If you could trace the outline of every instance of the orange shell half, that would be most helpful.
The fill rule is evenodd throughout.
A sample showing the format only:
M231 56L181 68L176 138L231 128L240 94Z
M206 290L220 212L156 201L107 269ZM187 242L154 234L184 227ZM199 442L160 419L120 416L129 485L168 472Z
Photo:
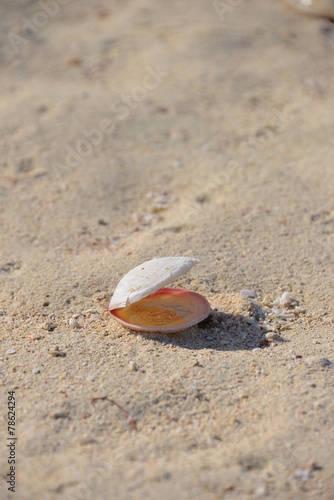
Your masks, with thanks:
M110 311L112 317L127 328L134 331L170 333L182 331L198 323L206 318L209 314L211 310L209 303L203 296L195 292L176 288L162 288L156 292L128 306Z

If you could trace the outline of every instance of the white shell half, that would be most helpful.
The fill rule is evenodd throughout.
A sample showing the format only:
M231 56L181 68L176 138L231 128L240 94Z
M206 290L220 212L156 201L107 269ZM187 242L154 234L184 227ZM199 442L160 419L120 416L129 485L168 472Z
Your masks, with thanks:
M150 295L169 284L181 275L187 273L199 260L187 257L180 256L178 257L166 257L153 259L142 264L129 271L120 281L117 286L111 299L109 306L109 311L120 308L125 307L137 301Z

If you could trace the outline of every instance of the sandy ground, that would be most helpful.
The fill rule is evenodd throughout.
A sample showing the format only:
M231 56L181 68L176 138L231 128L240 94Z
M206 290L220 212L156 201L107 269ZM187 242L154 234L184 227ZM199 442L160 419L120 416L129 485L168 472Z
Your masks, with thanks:
M334 120L334 25L325 20L301 16L280 1L226 1L224 11L214 2L199 0L50 1L43 4L30 0L3 1L1 6L0 73L0 156L1 176L0 193L1 475L1 498L36 499L252 499L266 497L276 499L334 499L333 296L334 204ZM174 284L205 294L214 311L208 321L180 335L140 335L128 332L111 319L106 306L122 274L147 259L170 254L199 257L201 263ZM16 494L8 491L7 391L16 391ZM138 423L135 431L120 410L104 401L91 405L91 398L108 396L126 408ZM295 300L285 308L276 300L287 290ZM256 298L240 295L242 289L256 291ZM68 320L75 315L80 328L71 327Z

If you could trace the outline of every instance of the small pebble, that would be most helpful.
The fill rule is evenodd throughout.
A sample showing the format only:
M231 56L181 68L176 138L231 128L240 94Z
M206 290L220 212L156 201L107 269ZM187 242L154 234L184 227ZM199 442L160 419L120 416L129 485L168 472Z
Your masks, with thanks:
M87 309L85 312L85 314L99 314L97 313L99 312L94 309Z
M54 350L50 351L49 352L51 356L56 357L64 357L67 355L64 352L60 351L58 346L56 346Z
M17 351L14 349L8 349L6 353L7 354L12 355L16 353Z
M272 301L269 296L265 295L267 296L264 296L262 303L265 306L270 307L272 305Z
M285 313L280 309L276 308L272 308L272 312L281 319L291 319L295 317L294 313L287 314ZM269 313L268 317L272 317L271 313L270 315Z
M138 370L136 363L134 361L130 361L128 367L128 371L130 372L134 372Z
M37 374L41 373L40 372L40 369L38 368L36 368L32 370L32 373Z
M29 338L32 340L40 340L42 338L40 334L36 333L29 335Z
M52 416L52 418L56 419L65 418L69 418L69 412L63 411L57 411L59 412L55 412Z
M98 224L101 225L107 226L108 225L108 221L107 223L104 219L98 219Z
M99 319L99 314L92 314L89 319L89 323L95 322L95 321Z
M279 336L276 332L270 331L265 334L265 338L269 343L282 341L282 337Z
M50 332L55 331L53 330L57 327L56 326L53 322L45 322L44 324L43 322L42 329L46 330Z
M240 295L244 296L250 299L253 299L257 297L256 291L248 289L242 289L244 290L240 290Z
M331 361L326 358L319 355L315 355L307 357L304 359L304 363L310 366L319 367L326 367L331 365L332 364Z
M73 317L71 318L70 318L69 322L69 326L71 326L73 328L80 328L80 325L77 320Z
M251 316L248 318L246 318L246 319L247 324L251 324L250 325L256 322L256 321L255 317Z
M295 472L295 477L299 479L306 480L310 479L311 475L310 476L311 470L309 469L297 469Z
M284 292L280 298L280 306L282 307L286 307L290 305L291 305L292 301L291 296L289 292Z
M81 446L85 446L91 444L98 444L98 441L96 439L92 438L85 438L81 440L80 439L79 443Z
M255 490L255 494L259 496L266 496L268 495L268 491L265 485L262 485L258 486Z

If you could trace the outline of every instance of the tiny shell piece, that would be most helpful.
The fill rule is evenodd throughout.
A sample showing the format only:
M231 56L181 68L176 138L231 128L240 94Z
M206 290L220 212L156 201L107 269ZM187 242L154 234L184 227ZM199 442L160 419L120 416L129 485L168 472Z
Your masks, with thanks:
M198 261L197 259L181 256L179 257L168 257L158 258L147 261L131 270L121 279L116 288L110 302L109 307L110 311L128 306L133 303L152 294L163 287L164 287L183 274L187 273Z

